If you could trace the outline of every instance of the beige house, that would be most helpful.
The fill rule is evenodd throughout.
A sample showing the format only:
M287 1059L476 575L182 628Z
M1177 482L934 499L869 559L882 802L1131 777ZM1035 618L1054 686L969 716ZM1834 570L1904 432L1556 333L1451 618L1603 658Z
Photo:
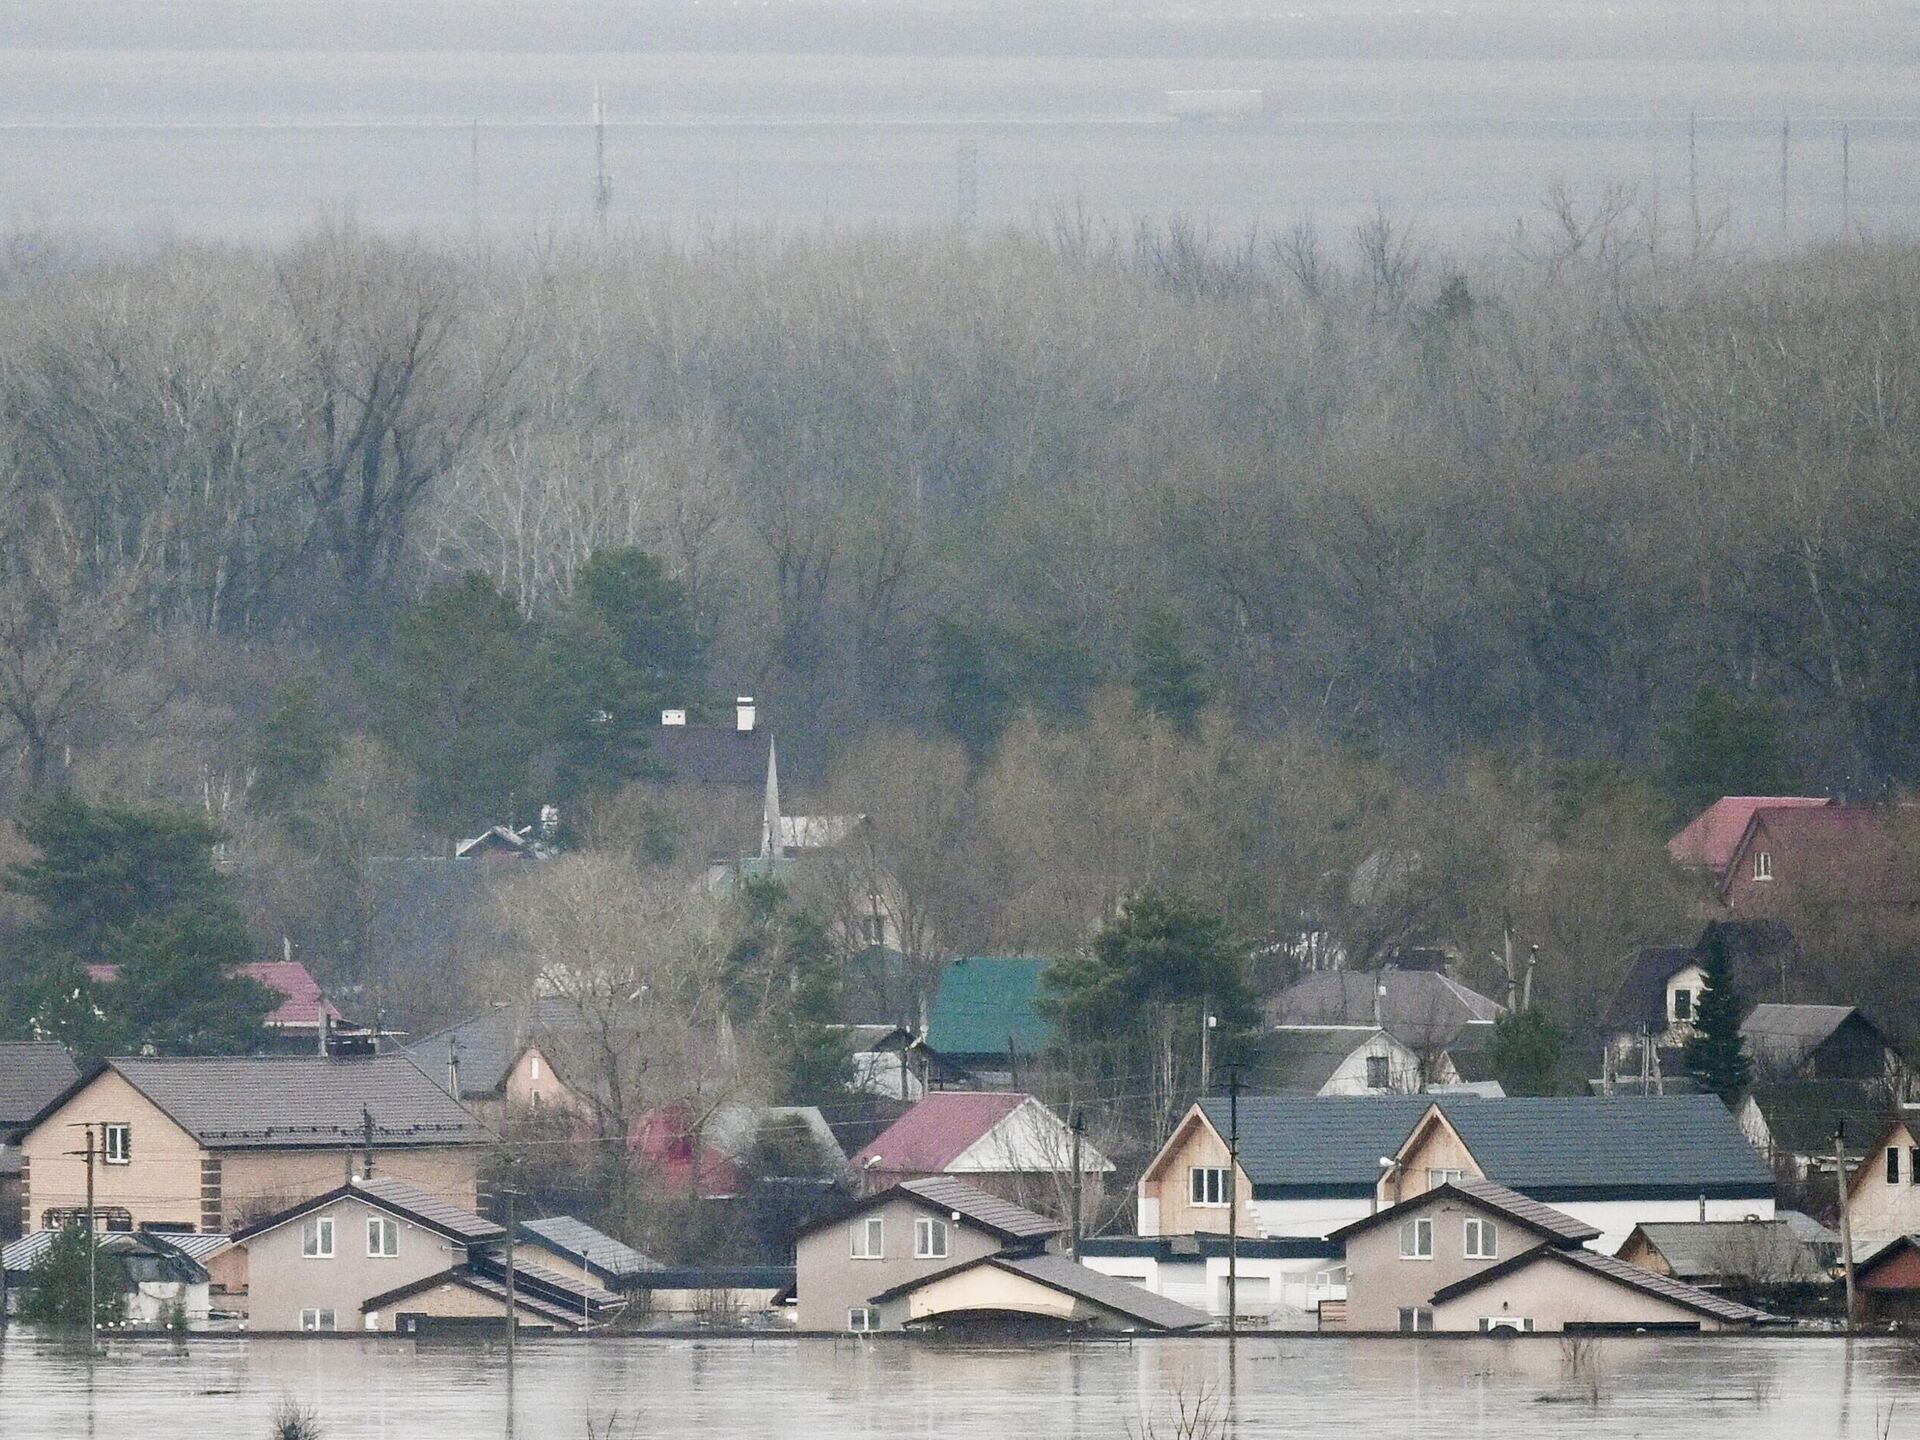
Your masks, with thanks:
M1846 1200L1848 1224L1856 1255L1878 1248L1899 1237L1920 1232L1920 1136L1916 1132L1920 1109L1907 1107L1885 1125L1865 1151L1862 1160L1850 1178Z
M541 996L529 1006L492 1008L407 1046L408 1053L425 1072L487 1124L500 1127L512 1119L566 1113L583 1116L591 1114L588 1093L562 1079L560 1072L580 1046L581 1021L578 1007L562 996Z
M1208 1315L1164 1298L1135 1283L1088 1268L1059 1253L1002 1253L948 1267L931 1275L913 1278L873 1298L878 1330L897 1330L922 1327L956 1328L972 1324L1040 1323L1049 1327L1108 1332L1197 1330L1211 1324Z
M143 1228L220 1233L337 1186L353 1172L391 1175L468 1210L477 1202L477 1167L494 1136L405 1056L317 1057L120 1058L97 1065L46 1106L21 1139L22 1224L26 1230L68 1223L85 1211L88 1185L87 1136L92 1135L95 1222L103 1228Z
M1330 1236L1346 1244L1348 1284L1344 1328L1359 1332L1499 1332L1747 1328L1771 1319L1762 1312L1583 1247L1600 1233L1595 1227L1491 1181L1449 1180Z
M237 1232L234 1243L249 1254L248 1325L255 1332L364 1330L415 1333L431 1322L504 1321L506 1312L505 1230L473 1212L400 1180L378 1177L348 1183ZM514 1285L523 1324L576 1330L605 1319L620 1302L602 1286L544 1263L537 1255L516 1253Z
M938 1176L909 1181L867 1198L838 1215L821 1219L797 1232L795 1242L798 1329L805 1331L868 1331L884 1328L874 1297L916 1280L1015 1248L1035 1250L1061 1231L1060 1224L957 1179Z

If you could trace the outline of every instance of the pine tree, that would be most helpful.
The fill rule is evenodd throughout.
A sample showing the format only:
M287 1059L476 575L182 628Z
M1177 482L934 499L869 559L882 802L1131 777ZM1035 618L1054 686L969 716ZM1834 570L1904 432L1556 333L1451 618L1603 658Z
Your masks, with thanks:
M300 798L323 777L340 739L319 704L313 681L295 680L280 691L273 708L260 723L248 755L254 776L249 795L250 804L264 814L289 815Z
M1188 652L1182 627L1172 611L1158 606L1147 611L1135 636L1133 682L1140 708L1165 720L1181 733L1189 735L1211 696L1202 665Z
M1710 937L1703 964L1704 985L1695 1016L1696 1035L1685 1051L1688 1069L1705 1087L1730 1103L1749 1087L1751 1068L1740 1033L1739 998L1733 982L1731 963L1721 936L1717 932Z
M1540 1010L1528 1010L1505 1013L1495 1022L1490 1055L1494 1075L1509 1096L1547 1096L1559 1093L1559 1075L1565 1036Z

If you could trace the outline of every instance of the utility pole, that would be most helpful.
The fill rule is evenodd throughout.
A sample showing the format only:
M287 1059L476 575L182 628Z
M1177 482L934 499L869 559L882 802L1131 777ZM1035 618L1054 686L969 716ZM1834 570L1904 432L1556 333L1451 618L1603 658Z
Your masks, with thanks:
M509 1410L511 1414L515 1370L517 1315L515 1244L516 1234L515 1201L518 1188L513 1184L510 1166L508 1183L504 1190L507 1239L505 1258L506 1310L506 1351Z
M94 1175L95 1133L92 1124L86 1126L85 1152L86 1174L86 1230L88 1265L88 1327L91 1352L97 1331L97 1245L95 1211L95 1179Z
M362 1126L363 1144L363 1162L362 1177L364 1181L371 1181L374 1176L374 1149L375 1123L369 1108L363 1104Z
M1204 1092L1211 1089L1212 1081L1210 1032L1213 1027L1214 1019L1211 1010L1210 995L1205 995L1202 1000L1201 1032L1200 1041L1200 1089Z
M1080 1260L1082 1231L1082 1138L1084 1131L1084 1121L1081 1109L1076 1105L1070 1114L1071 1148L1070 1156L1071 1170L1070 1253L1076 1263Z
M1856 1281L1849 1212L1845 1148L1845 1125L1843 1120L1836 1128L1834 1149L1844 1271L1846 1318L1849 1329L1856 1323Z
M1237 1337L1237 1260L1238 1238L1238 1102L1241 1086L1238 1070L1235 1066L1229 1073L1229 1193L1228 1314L1230 1343Z

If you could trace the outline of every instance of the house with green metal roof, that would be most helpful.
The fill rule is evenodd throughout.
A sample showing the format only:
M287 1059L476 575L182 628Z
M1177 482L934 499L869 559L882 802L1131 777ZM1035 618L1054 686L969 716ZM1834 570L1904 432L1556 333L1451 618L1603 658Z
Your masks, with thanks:
M1015 1072L1047 1048L1053 1037L1053 1026L1036 1008L1042 992L1042 975L1050 960L1041 957L995 956L956 958L942 974L929 1009L925 1043L933 1052L976 1075L984 1083L1003 1086L1015 1083Z

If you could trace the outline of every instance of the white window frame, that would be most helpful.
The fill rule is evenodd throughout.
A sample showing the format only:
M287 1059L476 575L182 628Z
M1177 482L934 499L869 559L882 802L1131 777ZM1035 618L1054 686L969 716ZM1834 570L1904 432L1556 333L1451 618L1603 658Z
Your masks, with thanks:
M885 1231L884 1216L867 1216L854 1219L849 1226L849 1257L856 1260L881 1260L885 1258Z
M110 1165L127 1165L131 1163L131 1126L129 1122L108 1122L102 1125L102 1149L103 1163Z
M1752 879L1757 882L1766 882L1774 879L1771 853L1767 851L1755 851L1753 854Z
M1399 1329L1401 1333L1424 1333L1433 1331L1433 1316L1431 1308L1426 1306L1400 1307L1399 1314Z
M1402 1223L1400 1230L1400 1257L1407 1260L1430 1261L1434 1259L1433 1222L1432 1217L1422 1216L1412 1218Z
M337 1330L337 1311L332 1307L304 1308L300 1313L301 1331L324 1332L332 1332Z
M915 1219L915 1259L945 1259L950 1257L950 1241L948 1221L935 1217L923 1216Z
M1427 1172L1428 1188L1437 1188L1443 1185L1460 1182L1465 1179L1465 1170L1456 1168L1429 1168Z
M1470 1217L1465 1220L1463 1228L1463 1258L1471 1260L1492 1260L1497 1258L1497 1225L1491 1220L1478 1217Z
M304 1258L331 1259L335 1257L335 1223L332 1215L311 1217L305 1221L303 1231L302 1254Z
M856 1306L849 1308L847 1326L848 1332L857 1334L872 1333L876 1328L877 1317L873 1306Z
M1189 1172L1189 1200L1191 1205L1198 1208L1226 1208L1230 1205L1234 1188L1230 1180L1230 1167L1206 1166L1191 1166Z
M371 1258L398 1258L399 1251L398 1242L399 1229L397 1220L384 1216L367 1216L367 1256Z

